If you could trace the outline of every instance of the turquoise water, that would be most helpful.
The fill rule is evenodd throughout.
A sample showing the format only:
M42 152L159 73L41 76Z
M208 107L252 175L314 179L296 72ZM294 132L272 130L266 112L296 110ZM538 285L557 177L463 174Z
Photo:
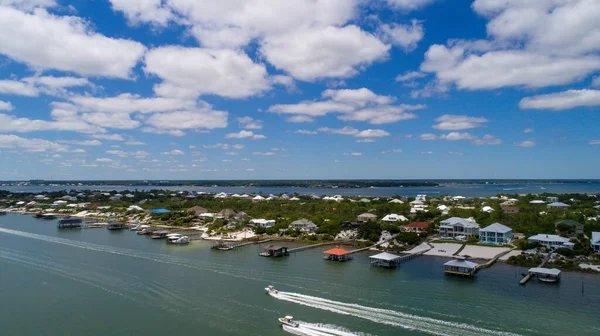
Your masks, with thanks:
M400 188L396 187L384 188L306 188L272 187L194 187L178 186L174 187L146 186L63 186L56 187L52 186L1 186L0 190L7 190L11 192L30 192L35 193L45 191L58 191L66 189L83 190L100 190L105 191L120 190L143 190L160 189L177 191L181 190L201 192L251 194L256 193L271 194L294 193L305 195L326 195L361 196L378 196L385 197L398 195L403 196L415 196L421 194L425 194L432 197L439 195L446 195L472 197L486 197L501 194L526 194L549 193L600 193L600 183L596 182L588 183L547 183L543 184L527 183L493 184L449 184L434 188L416 187L410 187Z
M195 242L188 246L167 246L164 241L158 241L126 231L114 232L103 229L58 230L53 222L33 219L29 216L9 214L0 218L0 320L3 335L162 335L166 334L231 335L290 335L277 323L277 318L290 313L309 326L295 332L303 335L352 334L391 335L598 335L600 331L600 276L565 272L559 285L550 285L532 281L526 286L517 285L523 270L500 263L482 271L472 280L444 276L442 270L443 258L423 257L406 262L397 270L369 268L368 253L360 253L349 263L335 263L322 260L319 248L300 252L285 259L259 258L260 246L249 246L233 251L211 251L207 242ZM266 295L263 288L271 283L283 292L276 297Z

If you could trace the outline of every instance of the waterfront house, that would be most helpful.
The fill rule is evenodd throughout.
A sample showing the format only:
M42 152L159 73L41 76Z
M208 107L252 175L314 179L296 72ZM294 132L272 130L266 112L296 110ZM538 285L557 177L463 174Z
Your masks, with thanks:
M481 211L483 212L490 213L494 211L494 208L493 208L489 206L484 206Z
M408 219L402 215L394 214L388 214L382 218L382 221L388 223L394 223L398 221L408 221Z
M402 258L400 256L385 252L384 252L369 257L370 263L373 267L374 266L389 268L394 268L398 266L400 258Z
M573 220L568 219L566 220L557 221L554 226L558 228L559 225L565 225L570 227L574 229L575 233L576 234L583 233L583 224L581 224Z
M479 224L471 220L457 217L451 217L440 222L439 231L441 236L456 238L462 239L470 237L477 237L479 234Z
M538 234L528 238L528 243L534 243L536 242L544 246L549 249L568 248L572 249L574 246L574 244L570 242L568 238L562 237L557 235L549 234Z
M500 205L504 213L518 213L519 211L519 207L514 205L514 203L504 204L508 202L505 202Z
M561 209L565 209L569 208L569 205L561 202L553 202L555 203L548 204L547 207L550 208Z
M334 261L345 261L350 260L352 259L350 253L350 251L343 249L342 249L337 246L335 248L328 250L327 250L322 253L326 255L323 259Z
M298 219L290 224L290 228L299 230L302 232L312 232L316 231L317 227L314 223L306 219Z
M594 253L600 253L600 232L592 232L591 239L591 247Z
M417 200L415 200L408 203L413 207L418 206L423 206L425 205L423 201Z
M399 227L406 232L412 232L419 233L427 230L429 226L429 224L424 222L415 222Z
M227 198L227 194L223 192L217 194L213 197L216 198Z
M444 271L446 275L457 275L471 277L475 275L475 270L478 265L477 263L471 262L463 258L457 257L456 259L449 261L444 264Z
M416 201L425 202L426 202L426 197L428 196L424 195L417 195L415 199Z
M274 226L276 223L276 221L274 220L260 219L252 219L249 221L249 225L252 226L268 228Z
M559 202L559 201L558 197L547 197L546 200L548 203L554 203Z
M508 244L512 241L512 229L502 224L498 223L494 223L484 228L479 230L479 234L480 242L486 244L495 244L499 245Z
M358 216L358 221L367 222L375 222L377 221L377 217L375 214L367 213L363 213Z

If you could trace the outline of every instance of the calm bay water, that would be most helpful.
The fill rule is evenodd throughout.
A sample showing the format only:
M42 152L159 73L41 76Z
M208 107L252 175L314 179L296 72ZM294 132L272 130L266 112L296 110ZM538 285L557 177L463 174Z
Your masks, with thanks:
M600 276L565 272L559 285L550 285L532 281L526 286L519 286L520 273L524 270L500 263L482 271L472 280L444 276L442 270L443 258L423 257L406 262L397 270L370 268L367 263L370 252L358 254L353 261L344 264L322 261L320 248L303 251L284 259L259 258L260 246L248 246L235 251L217 252L209 249L210 242L195 242L188 246L167 246L164 241L152 240L129 231L113 232L103 229L90 229L59 231L53 222L33 219L29 216L9 214L0 218L0 320L3 335L162 335L166 334L231 335L285 335L276 318L289 314L312 325L302 333L308 335L324 335L318 330L326 330L342 335L352 332L374 335L513 335L600 335ZM270 283L283 292L276 298L265 294L263 288Z
M232 194L254 194L258 193L269 194L297 193L303 195L309 195L313 194L320 195L367 196L375 196L386 197L398 195L403 196L415 196L423 193L430 196L443 195L474 197L485 197L500 194L527 194L550 193L600 193L600 182L591 182L589 183L546 183L542 184L526 183L496 184L450 184L432 188L416 187L364 188L300 188L278 187L203 187L181 186L59 186L1 186L0 190L7 190L11 192L28 192L35 193L44 191L77 190L98 190L103 191L142 190L161 189L165 190L182 191L210 192L215 193L224 192Z

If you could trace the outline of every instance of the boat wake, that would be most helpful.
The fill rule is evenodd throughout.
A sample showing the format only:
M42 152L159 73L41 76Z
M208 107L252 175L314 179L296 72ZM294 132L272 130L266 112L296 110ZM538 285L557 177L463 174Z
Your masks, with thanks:
M371 321L377 323L400 327L407 329L414 330L435 335L462 336L490 335L503 336L513 336L517 334L487 329L464 323L451 322L432 318L419 316L386 309L369 307L356 304L347 303L316 297L295 293L278 291L278 293L270 293L270 295L278 299L298 304L328 311L344 315L349 315ZM319 330L313 330L316 332L310 335L330 335L328 334L318 334Z
M284 325L283 328L286 332L296 335L305 336L367 336L367 334L361 333L355 333L334 325L317 324L307 323L308 322L297 321L300 325L296 328Z

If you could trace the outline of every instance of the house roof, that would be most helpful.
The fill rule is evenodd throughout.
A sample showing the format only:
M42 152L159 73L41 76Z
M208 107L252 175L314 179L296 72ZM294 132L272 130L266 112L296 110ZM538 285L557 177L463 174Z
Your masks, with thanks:
M162 208L159 208L155 209L149 210L150 213L168 213L172 211Z
M378 217L374 214L368 213L365 213L361 214L357 217L363 217L376 218Z
M266 251L270 251L268 250L274 251L279 250L283 248L284 248L284 247L276 245L270 245L263 249Z
M566 220L557 221L555 224L556 225L562 224L576 227L578 226L582 226L582 224L577 222L573 220L568 219Z
M512 231L512 229L502 224L498 223L494 223L480 230L480 232L492 232L503 233L507 233Z
M456 217L452 217L439 222L443 225L450 225L459 224L464 227L467 228L478 228L479 224L475 223L463 218Z
M368 257L371 259L375 259L379 260L390 261L400 258L400 256L385 252Z
M314 223L308 220L303 218L304 219L299 219L291 223L293 225L315 225Z
M236 214L236 212L234 210L230 209L224 209L217 213L220 215L225 216L235 216Z
M546 206L550 207L569 207L569 205L561 202L553 202L555 203L551 203Z
M444 266L461 267L466 268L470 268L472 269L474 268L479 264L472 262L462 259L455 259L445 263Z
M565 243L569 242L569 239L567 238L556 235L550 234L538 234L528 238L528 240L546 241L553 242L560 242Z
M561 271L555 268L550 269L548 268L543 268L537 267L539 268L531 268L530 267L529 272L533 272L539 274L555 275L555 276L560 274L561 272Z
M415 222L408 224L403 226L403 227L416 228L422 228L427 229L429 227L428 223L422 222Z
M340 248L336 246L335 248L328 250L324 251L323 254L334 255L340 256L342 255L346 255L350 253L350 251L343 249Z
M200 206L193 206L187 210L188 212L193 211L197 214L206 213L208 211L207 209Z

